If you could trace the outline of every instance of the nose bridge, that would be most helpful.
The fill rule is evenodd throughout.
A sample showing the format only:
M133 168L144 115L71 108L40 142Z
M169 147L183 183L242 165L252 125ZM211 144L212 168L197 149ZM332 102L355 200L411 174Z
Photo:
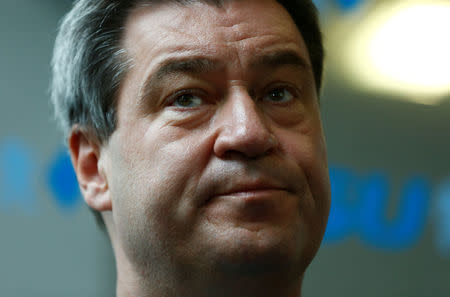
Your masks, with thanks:
M230 97L225 104L224 113L224 119L231 121L229 128L233 129L236 134L243 136L250 136L252 132L260 133L265 131L264 120L261 115L255 102L246 90L239 89L234 92Z
M275 146L275 139L270 130L270 128L262 112L258 110L258 106L250 95L248 91L242 87L238 88L234 88L225 101L219 116L220 120L217 123L218 133L214 149L218 155L222 155L228 151L238 152L246 155L250 157L254 157L265 153Z

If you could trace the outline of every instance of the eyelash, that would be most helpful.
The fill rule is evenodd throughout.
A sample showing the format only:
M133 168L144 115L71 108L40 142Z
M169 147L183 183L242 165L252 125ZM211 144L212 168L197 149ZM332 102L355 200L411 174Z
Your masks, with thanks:
M263 101L265 96L266 96L271 92L282 89L286 90L293 96L293 100L298 99L301 93L298 87L292 86L294 85L283 83L278 84L272 84L268 87L264 89L261 96L256 97L256 101ZM166 101L166 106L173 106L178 98L184 95L192 95L201 98L204 102L208 102L206 98L207 96L206 92L202 91L198 89L183 89L178 91L177 91L170 95ZM281 105L286 105L286 102L272 102L272 104ZM195 107L186 107L190 109L195 109ZM174 107L182 109L184 107ZM254 92L249 92L252 93Z
M178 91L177 91L168 97L167 103L165 103L169 106L172 106L176 101L179 98L184 95L192 95L196 96L200 98L204 101L206 101L205 98L205 92L202 92L197 89L183 89Z
M274 91L284 89L288 91L293 97L293 100L301 98L300 97L301 93L298 87L296 87L290 84L282 83L278 83L280 84L272 84L263 91L263 95L260 100L266 96L268 94L269 94ZM284 104L282 103L281 103L279 104Z

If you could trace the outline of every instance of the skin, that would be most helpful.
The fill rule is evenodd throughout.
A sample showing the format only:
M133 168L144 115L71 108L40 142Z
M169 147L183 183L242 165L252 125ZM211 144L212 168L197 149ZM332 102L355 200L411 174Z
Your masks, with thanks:
M69 148L80 185L87 204L103 214L116 256L118 277L117 296L274 296L289 297L300 296L303 274L319 247L325 230L330 204L330 190L324 140L315 85L307 50L301 35L287 12L274 0L231 1L221 8L198 3L185 6L173 4L136 8L128 18L123 44L134 63L122 85L119 95L117 129L106 143L100 144L85 130L75 126L69 139ZM205 67L192 70L193 63L161 72L161 67L169 62L193 59L210 60ZM268 62L260 57L287 53L290 58Z

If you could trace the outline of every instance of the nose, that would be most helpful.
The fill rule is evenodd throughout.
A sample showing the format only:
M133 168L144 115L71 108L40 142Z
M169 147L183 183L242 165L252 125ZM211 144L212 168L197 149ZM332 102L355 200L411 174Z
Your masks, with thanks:
M238 153L250 158L254 158L265 155L274 150L278 145L277 140L269 128L266 120L262 111L258 110L258 106L250 96L246 90L236 90L225 102L216 122L217 134L214 145L214 153L219 157L223 157L231 153Z

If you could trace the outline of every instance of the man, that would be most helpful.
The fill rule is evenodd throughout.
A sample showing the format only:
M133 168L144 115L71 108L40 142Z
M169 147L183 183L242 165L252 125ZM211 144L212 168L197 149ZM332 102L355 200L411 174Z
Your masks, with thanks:
M55 49L52 97L56 112L66 133L71 157L85 201L104 221L113 246L117 268L117 296L219 297L223 296L262 297L266 296L287 297L300 296L304 273L320 245L326 225L330 203L330 193L325 146L319 113L318 92L320 88L323 57L321 39L314 8L310 1L240 0L222 1L146 1L80 0L62 22Z

